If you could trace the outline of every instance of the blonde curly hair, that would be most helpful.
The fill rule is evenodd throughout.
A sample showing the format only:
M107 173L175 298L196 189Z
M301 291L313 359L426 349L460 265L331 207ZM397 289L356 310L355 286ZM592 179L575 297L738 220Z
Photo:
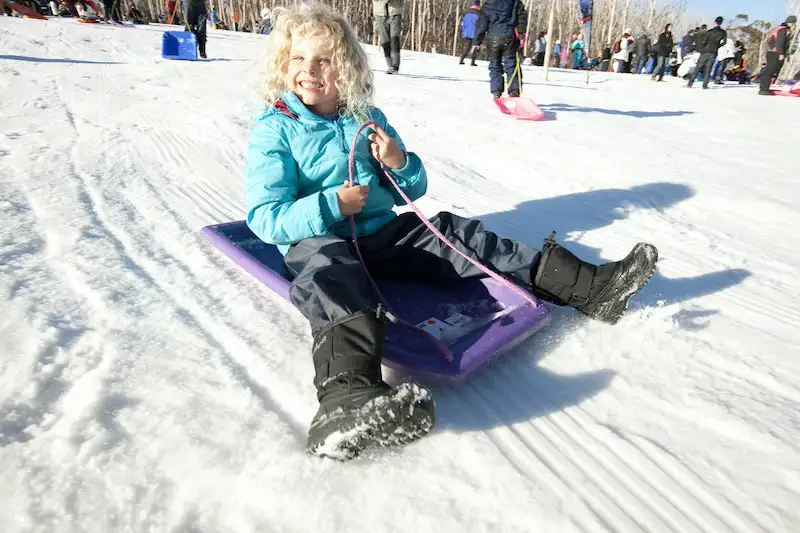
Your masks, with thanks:
M348 21L329 7L316 3L309 6L303 6L298 9L275 8L272 15L274 23L267 39L264 62L264 67L259 92L260 96L268 106L273 105L288 88L286 80L292 39L292 34L304 36L319 34L329 40L333 46L332 64L340 74L335 84L339 94L339 111L353 116L368 114L373 106L373 75L368 63L368 59Z

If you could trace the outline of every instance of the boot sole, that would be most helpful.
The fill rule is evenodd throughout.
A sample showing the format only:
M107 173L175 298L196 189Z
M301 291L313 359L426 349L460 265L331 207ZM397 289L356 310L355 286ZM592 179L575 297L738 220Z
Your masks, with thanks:
M608 289L596 297L603 302L589 311L582 309L584 313L593 318L611 324L616 324L628 308L630 298L647 284L655 271L658 258L658 252L655 246L647 243L638 243L623 261L629 263L628 267L615 273L607 285Z
M394 388L389 394L372 399L359 408L354 413L342 410L331 413L324 423L317 428L312 427L310 433L317 429L317 433L323 433L320 438L309 437L306 450L310 454L342 461L352 460L366 449L372 447L383 448L404 446L418 440L425 435L434 427L435 420L433 399L428 390L412 383L404 383Z

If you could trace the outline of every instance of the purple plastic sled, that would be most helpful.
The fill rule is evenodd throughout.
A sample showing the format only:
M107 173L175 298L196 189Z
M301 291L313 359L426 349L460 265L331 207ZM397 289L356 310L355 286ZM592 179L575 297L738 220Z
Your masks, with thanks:
M488 277L469 279L446 285L432 285L421 283L377 281L391 308L406 321L426 330L446 343L454 356L453 361L446 360L444 356L423 332L416 334L407 328L390 323L382 363L389 368L423 380L456 381L533 334L551 321L547 307L540 303L535 306L510 289ZM283 257L275 246L264 243L251 232L244 221L205 226L200 233L203 237L277 294L288 300L291 278L284 265Z

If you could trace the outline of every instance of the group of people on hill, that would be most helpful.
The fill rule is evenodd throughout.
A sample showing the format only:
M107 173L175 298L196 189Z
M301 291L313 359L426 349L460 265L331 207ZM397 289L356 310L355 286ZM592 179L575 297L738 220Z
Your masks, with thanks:
M679 44L675 42L671 24L667 24L655 41L645 33L634 39L632 30L626 29L617 41L604 47L600 59L590 59L583 36L579 34L571 36L569 43L562 46L560 41L555 42L553 48L554 65L564 68L610 70L619 73L650 73L653 81L661 82L667 73L687 79L686 87L690 89L699 78L703 81L703 88L707 88L712 80L717 84L723 84L726 79L746 83L753 79L760 82L759 94L772 95L769 86L778 74L789 51L791 33L796 21L796 16L789 16L784 22L773 29L767 37L767 60L758 74L751 76L744 59L746 49L741 41L728 38L727 32L722 28L724 17L717 17L710 30L705 24L689 31ZM468 56L471 60L470 65L475 66L479 50L485 48L490 70L490 89L496 99L503 92L503 73L507 78L509 96L519 96L519 81L523 72L518 68L524 61L526 12L523 0L475 0L461 16L460 26L462 42L459 64L464 64ZM540 31L533 44L531 62L535 66L544 66L546 47L546 32Z
M745 62L744 57L746 51L741 41L730 39L727 33L722 27L724 21L723 17L717 17L712 28L708 29L706 25L690 30L680 43L678 50L683 60L677 74L688 79L687 88L691 88L697 79L703 79L703 88L707 88L712 79L718 84L722 84L724 79L738 80L740 84L750 82L751 74ZM759 81L759 95L773 96L770 86L779 74L786 56L789 52L790 37L797 20L795 16L788 16L784 22L773 28L766 38L767 54L767 61L760 72L751 77Z
M478 49L484 45L489 62L490 90L494 98L500 98L505 90L510 97L520 97L522 71L520 67L525 58L520 55L524 48L527 14L524 3L520 0L486 0L482 3L476 0L461 17L462 50L459 64L464 64L465 58L469 55L471 59L471 65L475 67ZM535 61L543 63L545 47L544 32L537 37L535 45L536 52Z

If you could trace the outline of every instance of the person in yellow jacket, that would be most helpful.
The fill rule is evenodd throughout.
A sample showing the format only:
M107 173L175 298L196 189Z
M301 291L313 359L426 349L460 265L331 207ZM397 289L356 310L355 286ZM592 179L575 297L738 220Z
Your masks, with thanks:
M373 11L375 26L378 33L380 44L383 49L387 64L387 74L394 74L398 72L400 63L400 42L402 31L402 18L404 6L404 0L373 0Z

